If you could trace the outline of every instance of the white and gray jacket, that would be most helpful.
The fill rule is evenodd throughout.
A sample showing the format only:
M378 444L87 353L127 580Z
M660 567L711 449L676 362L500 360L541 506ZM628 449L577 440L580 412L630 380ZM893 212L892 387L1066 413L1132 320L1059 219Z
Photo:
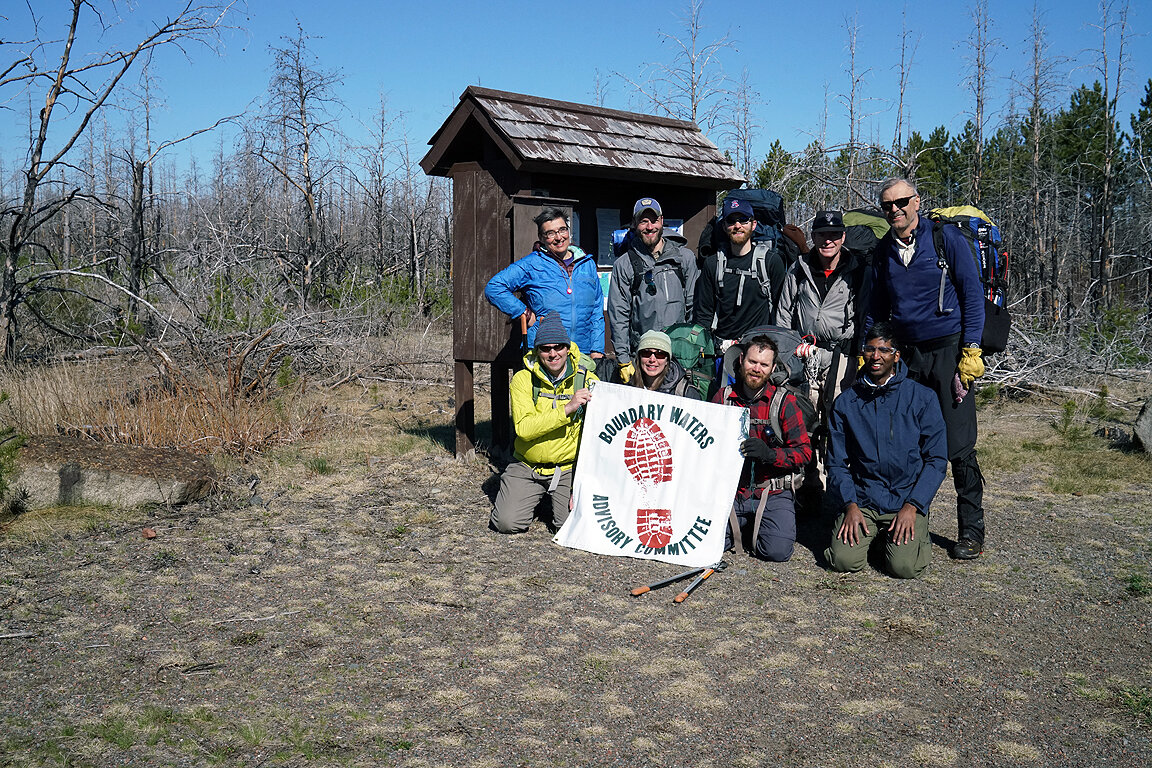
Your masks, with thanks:
M816 259L814 251L798 259L786 273L777 312L777 325L795 330L801 334L814 336L819 347L828 352L836 348L849 355L866 309L871 285L870 268L848 250L841 252L841 261L830 278L826 295L821 299L813 277L812 264ZM820 354L821 362L826 365L824 359L830 360L830 354Z

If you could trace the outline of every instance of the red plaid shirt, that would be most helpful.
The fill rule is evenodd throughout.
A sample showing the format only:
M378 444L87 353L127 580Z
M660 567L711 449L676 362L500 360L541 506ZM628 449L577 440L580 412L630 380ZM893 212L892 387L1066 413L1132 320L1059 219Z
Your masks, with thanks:
M756 462L751 459L746 459L741 475L739 494L746 498L750 495L760 496L762 492L754 487L772 478L783 477L802 471L804 467L812 458L812 447L795 396L790 392L785 394L779 421L783 432L782 441L771 438L770 403L776 387L769 383L762 394L749 404L741 395L739 385L731 386L725 399L726 388L720 389L713 397L713 402L749 409L751 421L749 437L765 440L774 456L770 462ZM769 491L772 495L781 491Z

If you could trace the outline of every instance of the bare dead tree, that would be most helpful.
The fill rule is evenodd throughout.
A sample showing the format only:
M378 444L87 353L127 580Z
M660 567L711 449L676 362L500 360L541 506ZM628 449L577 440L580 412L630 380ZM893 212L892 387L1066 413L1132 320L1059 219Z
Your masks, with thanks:
M846 65L846 73L849 79L848 91L837 97L845 109L848 122L848 142L838 149L843 166L843 181L841 185L844 196L843 205L847 208L871 202L870 196L860 182L862 158L870 156L882 150L873 143L865 142L862 138L862 128L864 121L875 113L866 111L868 102L873 100L864 95L864 81L872 73L870 68L858 69L857 62L858 37L860 29L857 16L845 17L846 43L848 58Z
M354 177L364 195L368 229L371 233L371 240L368 244L371 265L376 279L402 269L404 264L392 262L389 256L393 227L389 209L389 196L392 190L393 177L399 164L399 143L394 137L397 118L389 112L386 100L382 95L370 131L372 143L359 149L360 165L364 172L363 177Z
M225 16L234 3L188 2L173 16L153 23L151 31L131 47L81 54L76 51L77 41L92 31L97 34L106 28L99 7L91 0L71 0L71 12L61 38L53 40L39 36L19 43L0 42L0 79L0 95L9 103L21 92L42 105L31 121L32 126L27 155L21 170L23 185L19 201L0 210L0 252L5 260L0 280L0 357L13 358L18 344L17 311L26 300L29 285L46 280L62 271L44 269L35 256L45 250L36 238L43 227L80 196L79 189L53 188L47 183L86 134L94 118L108 105L127 73L152 52L169 45L183 48L192 43L214 47ZM62 121L53 121L59 106L67 115Z
M1128 56L1126 49L1129 33L1128 20L1129 2L1118 3L1100 0L1101 22L1096 28L1101 32L1098 66L1102 79L1105 109L1104 124L1104 148L1102 173L1102 197L1099 208L1099 227L1096 263L1097 294L1094 298L1106 306L1110 306L1114 261L1114 241L1112 201L1115 190L1119 149L1117 108L1127 72ZM1115 54L1110 50L1110 34L1115 42Z
M968 41L972 52L964 58L969 62L969 74L966 83L974 99L973 111L974 143L970 166L969 190L972 203L979 206L981 199L981 184L984 168L984 142L990 74L994 48L999 45L999 41L990 37L991 21L986 0L974 0L971 15L973 26Z
M900 39L900 60L898 65L899 79L899 85L895 121L893 147L897 152L904 144L903 130L905 122L905 96L909 80L920 38L919 34L910 41L912 33L907 26L907 7L905 6L902 15L902 25Z
M601 107L606 106L607 98L610 88L610 77L606 77L598 67L594 71L592 94L594 104Z
M730 103L727 110L729 117L723 121L726 127L721 136L732 149L733 160L736 167L745 179L752 180L752 160L753 144L760 127L753 117L753 110L756 92L750 81L748 70L745 66L739 79L730 93Z
M670 62L647 64L643 77L638 80L617 72L613 73L626 82L642 97L673 118L692 121L707 132L715 128L725 104L724 96L730 86L720 61L723 51L736 49L735 43L728 34L711 41L706 41L702 19L703 0L689 0L685 13L679 20L682 26L679 34L659 32L661 43L669 46L672 53Z
M289 280L301 306L306 307L312 299L320 273L332 252L321 248L323 236L320 197L327 179L336 166L331 156L325 153L339 134L335 113L342 108L334 90L342 81L338 73L321 69L307 46L308 37L299 24L295 38L284 38L282 47L272 49L275 59L268 97L253 145L255 154L269 166L282 181L288 199L294 198L302 211L303 231L299 233L300 244L284 242L285 263L290 271ZM285 233L286 238L293 229L288 228Z
M1042 212L1049 206L1043 205L1042 196L1047 186L1045 182L1044 157L1042 145L1046 130L1048 101L1058 84L1057 60L1050 56L1046 47L1046 33L1038 3L1034 4L1031 30L1032 52L1030 74L1025 86L1028 102L1028 116L1026 139L1029 152L1029 220L1030 244L1034 251L1034 258L1024 261L1037 264L1037 281L1040 287L1039 300L1042 312L1054 323L1059 320L1060 284L1060 263L1058 251L1055 247L1050 219L1042 220Z

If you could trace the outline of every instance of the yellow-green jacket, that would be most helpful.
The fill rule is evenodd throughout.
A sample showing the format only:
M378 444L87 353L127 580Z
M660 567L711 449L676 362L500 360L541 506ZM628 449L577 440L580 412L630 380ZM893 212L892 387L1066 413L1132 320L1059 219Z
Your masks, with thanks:
M543 475L553 475L556 465L565 468L575 463L583 421L584 409L580 409L570 417L565 414L565 406L574 392L578 367L586 367L585 383L596 379L594 362L580 354L577 344L570 344L566 375L554 386L533 349L524 356L525 367L514 375L510 387L511 407L515 433L515 458L527 464ZM534 399L534 388L538 389L539 395Z

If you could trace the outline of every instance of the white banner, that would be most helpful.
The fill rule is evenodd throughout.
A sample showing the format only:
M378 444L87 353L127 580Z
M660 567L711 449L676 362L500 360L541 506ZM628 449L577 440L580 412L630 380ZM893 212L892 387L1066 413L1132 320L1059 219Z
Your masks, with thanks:
M748 433L748 410L702 402L627 386L595 382L594 394L587 406L573 490L574 508L553 541L564 546L602 554L659 560L691 567L705 567L721 560L726 529L743 462L738 446Z

